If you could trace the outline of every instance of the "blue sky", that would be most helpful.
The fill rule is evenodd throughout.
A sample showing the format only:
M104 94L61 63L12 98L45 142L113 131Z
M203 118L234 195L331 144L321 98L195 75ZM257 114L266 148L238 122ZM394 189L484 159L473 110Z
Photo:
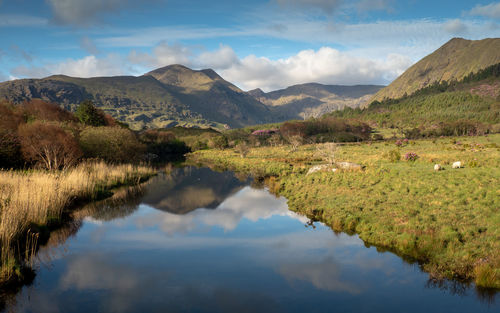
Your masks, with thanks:
M314 82L329 84L387 84L414 63L454 37L477 39L500 36L500 2L485 1L415 0L260 0L250 1L110 0L0 0L0 81L19 78L42 77L57 74L86 77L120 75L139 75L156 68L179 62L194 69L213 68L226 79L247 90L259 87L265 90L272 90L299 83Z

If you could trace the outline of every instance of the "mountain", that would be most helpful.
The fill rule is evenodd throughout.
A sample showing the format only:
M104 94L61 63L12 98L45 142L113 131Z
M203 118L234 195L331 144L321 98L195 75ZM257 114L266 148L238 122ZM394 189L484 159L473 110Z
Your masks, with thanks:
M16 103L36 98L56 103L69 110L74 110L81 101L90 99L99 107L119 120L129 124L132 128L139 129L143 127L165 127L177 125L221 128L225 126L238 127L268 122L272 122L270 110L262 103L225 80L211 69L196 71L180 65L170 65L137 77L131 76L80 78L57 75L41 79L23 79L0 83L0 98Z
M332 112L325 116L344 118L352 118L366 122L374 126L397 129L412 129L412 133L421 133L427 136L445 135L476 134L487 132L500 132L500 62L468 75L459 81L434 83L415 92L408 96L395 99L386 99L379 102L374 102L364 109L348 109Z
M500 38L493 38L474 41L458 38L454 38L435 51L412 66L388 86L379 91L371 100L376 100L380 101L386 98L394 99L399 98L406 94L410 95L416 91L435 82L456 80L460 80L470 73L482 69L500 62Z
M295 85L287 88L266 93L259 89L249 91L248 94L265 104L271 109L275 118L280 121L295 119L301 119L311 117L318 117L326 113L341 109L345 107L357 107L364 106L373 95L380 90L384 86L370 85L347 86L331 85L324 85L316 83Z

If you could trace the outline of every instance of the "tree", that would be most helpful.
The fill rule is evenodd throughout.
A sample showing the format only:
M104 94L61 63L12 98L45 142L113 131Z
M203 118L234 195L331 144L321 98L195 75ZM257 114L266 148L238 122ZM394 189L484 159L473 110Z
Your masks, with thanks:
M228 141L226 137L222 135L218 135L220 136L215 136L213 137L209 140L208 144L210 148L214 148L220 150L222 150L228 147Z
M22 162L19 139L17 133L17 129L22 120L22 119L11 107L8 103L0 103L0 168L10 168L19 166Z
M327 142L329 143L325 143L316 145L316 148L318 156L320 157L326 162L331 165L335 165L335 153L337 149L337 145L333 142Z
M22 105L20 109L20 113L24 116L27 121L38 120L48 121L71 122L78 122L74 115L70 112L60 107L56 104L45 102L41 100L31 100L30 102L26 102Z
M18 131L21 147L21 151L25 159L49 170L66 169L74 165L78 160L82 154L77 142L73 136L57 125L49 124L45 124L41 122L33 122L35 123L25 124L20 126Z
M103 126L107 125L107 120L106 116L103 111L95 107L92 101L88 100L84 100L86 101L81 102L76 111L75 116L79 119L81 123L91 126Z
M88 127L80 133L80 144L84 153L85 157L92 158L98 158L112 162L130 162L137 161L142 157L146 150L145 145L139 142L134 133L127 129L119 127Z

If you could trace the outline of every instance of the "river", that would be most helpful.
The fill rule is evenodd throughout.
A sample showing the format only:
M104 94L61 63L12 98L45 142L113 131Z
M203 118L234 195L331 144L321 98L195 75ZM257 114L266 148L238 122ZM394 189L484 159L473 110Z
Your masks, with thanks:
M36 261L36 275L32 283L4 300L4 311L17 312L302 312L500 312L497 294L477 291L474 286L453 282L435 282L415 264L410 264L390 252L380 252L374 247L366 247L358 237L334 233L330 228L288 210L285 198L273 196L263 186L230 172L216 172L206 168L187 167L160 174L140 189L119 193L112 199L89 205L74 213L74 221L52 234L48 242L40 249Z

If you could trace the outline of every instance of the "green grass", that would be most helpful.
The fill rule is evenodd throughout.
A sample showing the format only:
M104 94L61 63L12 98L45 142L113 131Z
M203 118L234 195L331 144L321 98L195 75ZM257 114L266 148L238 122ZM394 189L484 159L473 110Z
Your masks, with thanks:
M267 180L270 190L286 197L290 209L320 220L338 231L356 233L367 243L391 250L400 255L420 262L423 269L434 277L474 280L478 286L500 288L500 179L500 134L484 137L469 137L411 141L408 145L399 148L402 156L409 152L416 152L420 158L415 162L391 162L387 156L388 152L397 148L394 141L343 145L336 151L336 160L360 163L367 167L364 171L319 172L306 176L306 172L312 165L322 163L322 159L316 156L316 147L312 145L303 146L293 153L288 146L253 148L244 159L232 150L208 150L198 151L189 157L193 161L252 173L257 176L272 177ZM451 162L462 161L466 167L461 169L451 169ZM435 163L441 164L446 170L436 172L432 169Z

